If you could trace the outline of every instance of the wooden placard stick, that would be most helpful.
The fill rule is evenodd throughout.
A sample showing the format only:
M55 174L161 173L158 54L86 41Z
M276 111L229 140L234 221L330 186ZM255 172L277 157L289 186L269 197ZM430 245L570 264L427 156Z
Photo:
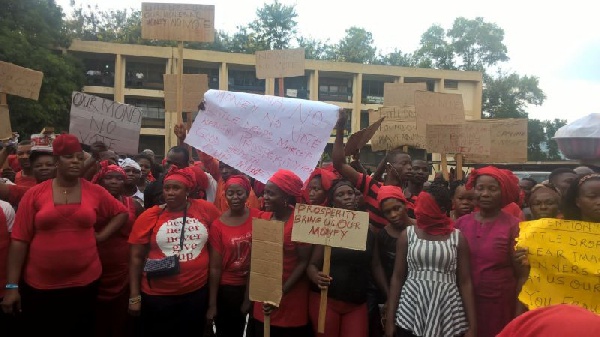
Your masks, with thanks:
M327 304L328 290L326 289L322 289L321 292L319 313L318 322L318 333L324 333L327 308ZM332 246L324 246L324 252L323 271L322 269L323 274L328 275L330 274L331 247Z
M284 88L284 78L282 77L278 79L279 91L279 96L281 97L285 97Z
M178 64L177 75L177 107L176 111L177 115L177 123L182 124L183 100L183 40L178 43L178 61L177 66Z
M449 181L449 177L447 161L446 153L441 153L441 167L443 178L447 181Z
M402 151L406 153L408 153L409 149L410 148L406 145L405 144L402 148Z
M463 178L463 155L459 153L455 155L456 165L456 179L458 180L462 180Z
M263 332L264 337L270 337L270 315L264 315Z
M0 91L0 104L3 105L7 105L7 94L3 92Z

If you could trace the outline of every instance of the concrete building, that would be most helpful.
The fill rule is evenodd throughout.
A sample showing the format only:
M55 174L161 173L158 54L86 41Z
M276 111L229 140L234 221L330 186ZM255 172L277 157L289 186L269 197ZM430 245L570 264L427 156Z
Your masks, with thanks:
M177 143L172 131L177 119L174 113L164 112L163 74L177 73L177 48L119 44L75 40L67 51L82 60L85 66L87 81L84 92L140 107L144 115L140 139L140 149L151 148L160 156ZM368 109L376 109L382 105L384 83L406 83L425 82L429 91L462 94L467 119L477 119L481 118L482 94L482 74L478 72L439 70L312 60L305 60L305 76L285 79L285 96L324 101L334 104L351 111L348 128L349 134L368 126ZM208 74L210 88L224 90L278 95L278 87L273 79L259 80L255 77L255 55L184 49L184 67L185 74ZM381 153L362 152L362 160L367 163L377 162Z

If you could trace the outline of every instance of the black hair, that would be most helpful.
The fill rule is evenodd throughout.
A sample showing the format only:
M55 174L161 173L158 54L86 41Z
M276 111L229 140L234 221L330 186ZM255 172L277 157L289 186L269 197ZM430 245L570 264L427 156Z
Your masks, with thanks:
M39 158L43 156L49 156L53 158L53 160L56 160L56 158L51 151L43 151L35 150L33 151L32 151L29 157L29 162L32 164Z
M447 214L452 208L452 202L449 190L444 184L434 182L427 188L426 192L430 194L434 199L442 211Z
M333 201L335 194L335 190L340 187L343 186L349 186L353 189L354 193L356 193L354 185L349 181L344 179L337 179L332 182L331 188L328 191L328 205L329 207L333 207Z
M18 146L24 146L33 145L32 141L30 140L23 140L18 143Z
M466 179L463 179L459 180L455 180L449 183L449 189L450 197L453 198L454 198L456 191L460 186L465 186L467 182Z
M137 162L140 159L145 159L149 161L152 166L154 163L154 159L150 156L144 153L140 153L136 155L135 155L133 159Z
M170 153L179 153L183 154L186 165L189 165L190 159L189 155L189 151L184 147L180 146L174 146L167 152Z
M393 162L393 158L400 155L405 155L409 157L410 159L410 155L406 152L404 151L400 148L396 148L391 150L387 153L387 154L385 158L386 162Z
M553 183L553 179L560 175L565 173L569 173L576 174L574 170L569 168L563 167L553 170L550 174L548 180Z
M537 185L539 183L536 180L530 177L525 177L520 179L523 181L527 181L533 184L533 186Z
M582 220L581 210L576 204L576 200L578 196L580 188L582 184L588 181L595 181L600 180L600 175L594 175L586 175L580 179L575 179L571 184L562 198L562 205L561 210L563 211L564 219L567 220Z

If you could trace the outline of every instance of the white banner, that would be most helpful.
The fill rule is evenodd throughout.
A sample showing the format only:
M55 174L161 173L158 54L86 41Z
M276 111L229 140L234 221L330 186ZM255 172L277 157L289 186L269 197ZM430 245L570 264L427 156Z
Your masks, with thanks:
M109 149L113 150L119 154L137 154L142 118L142 111L135 106L119 103L99 97L79 92L73 92L70 116L70 123L69 132L78 137L81 143L90 145L97 141L100 141L107 145Z
M215 90L210 90L204 95L206 110L199 113L192 126L185 142L190 145L247 174L264 183L280 168L291 170L305 181L316 166L328 141L338 115L339 107L321 102L281 97Z

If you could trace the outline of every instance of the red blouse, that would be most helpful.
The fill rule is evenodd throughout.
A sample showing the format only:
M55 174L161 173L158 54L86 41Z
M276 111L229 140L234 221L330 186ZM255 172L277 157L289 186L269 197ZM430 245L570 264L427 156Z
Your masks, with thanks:
M53 201L52 178L31 188L24 196L17 211L12 234L12 239L29 243L29 251L23 274L24 281L32 287L40 289L56 289L88 285L98 279L101 273L101 266L96 245L94 226L98 218L111 218L121 213L127 212L126 208L103 188L80 178L81 194L81 202L77 204L56 205Z

